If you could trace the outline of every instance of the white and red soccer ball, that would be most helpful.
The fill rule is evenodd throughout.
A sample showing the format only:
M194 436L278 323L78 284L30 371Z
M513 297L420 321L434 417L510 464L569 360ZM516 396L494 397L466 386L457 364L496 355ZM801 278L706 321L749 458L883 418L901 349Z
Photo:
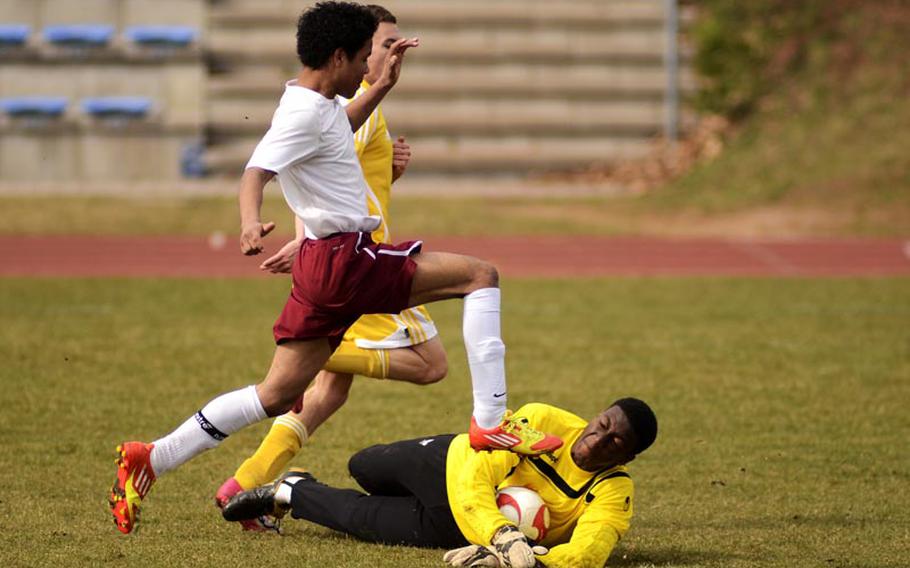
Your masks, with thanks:
M538 493L531 489L519 486L512 486L501 489L496 495L496 503L501 513L514 524L530 539L539 543L545 536L549 527L550 519L549 510Z

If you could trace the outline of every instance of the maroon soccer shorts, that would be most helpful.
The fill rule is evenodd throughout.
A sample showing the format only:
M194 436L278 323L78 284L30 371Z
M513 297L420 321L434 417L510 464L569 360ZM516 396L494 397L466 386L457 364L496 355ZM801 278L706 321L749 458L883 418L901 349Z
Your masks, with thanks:
M337 346L347 329L362 315L370 313L397 313L407 308L413 279L417 266L411 256L420 252L422 241L409 241L395 245L375 244L368 233L339 233L319 240L304 239L292 270L292 291L273 329L276 343L297 339L329 338L333 347Z

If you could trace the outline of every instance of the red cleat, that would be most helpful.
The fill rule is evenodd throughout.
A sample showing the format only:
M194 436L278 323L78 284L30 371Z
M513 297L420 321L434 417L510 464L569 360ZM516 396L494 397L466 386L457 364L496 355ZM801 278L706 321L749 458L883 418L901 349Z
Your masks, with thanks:
M529 425L527 419L514 417L510 410L506 412L500 425L487 429L480 428L472 416L469 432L469 439L471 447L476 451L504 450L523 455L538 455L555 451L563 445L563 439L536 430Z
M115 522L119 531L125 534L131 533L138 526L140 505L154 483L156 478L150 463L150 455L153 445L140 442L126 442L117 447L118 457L115 462L118 466L117 478L112 486L109 503Z

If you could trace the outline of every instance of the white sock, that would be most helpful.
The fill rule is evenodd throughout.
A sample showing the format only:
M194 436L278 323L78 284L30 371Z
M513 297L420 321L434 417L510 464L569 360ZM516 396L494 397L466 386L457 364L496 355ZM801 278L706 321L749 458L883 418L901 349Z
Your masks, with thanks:
M262 420L267 417L253 385L220 396L214 399L170 434L156 441L150 455L151 466L157 477L177 467L202 452L215 447L229 435L247 426Z
M301 477L290 477L281 483L275 493L275 502L281 505L291 505L293 485L300 481Z
M501 339L500 322L500 290L496 288L484 288L468 294L464 299L463 334L472 381L474 410L473 415L480 428L492 428L500 423L506 408L506 387L504 363L505 347Z

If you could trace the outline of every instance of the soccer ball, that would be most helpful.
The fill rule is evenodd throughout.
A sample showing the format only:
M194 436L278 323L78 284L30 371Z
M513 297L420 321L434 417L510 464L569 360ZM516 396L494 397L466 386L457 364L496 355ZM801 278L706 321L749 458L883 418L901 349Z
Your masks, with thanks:
M538 493L531 489L519 486L511 486L498 491L496 495L496 503L502 515L516 525L529 539L538 542L544 538L548 530L550 519L549 510Z

